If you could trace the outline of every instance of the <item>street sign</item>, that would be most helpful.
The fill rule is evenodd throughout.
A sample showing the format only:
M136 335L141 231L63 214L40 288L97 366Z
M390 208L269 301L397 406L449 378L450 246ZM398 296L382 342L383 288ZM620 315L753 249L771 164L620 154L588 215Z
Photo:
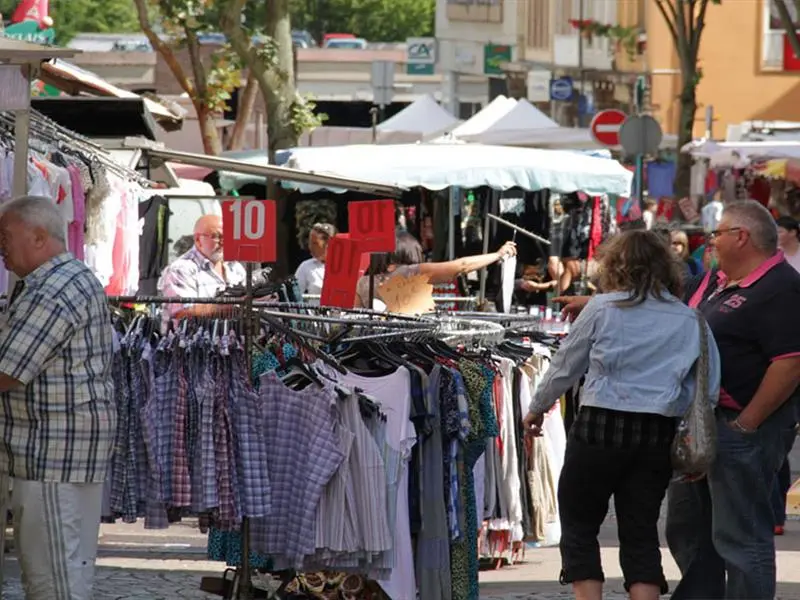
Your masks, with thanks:
M277 251L276 228L277 222L275 201L267 200L238 200L234 199L223 201L223 258L227 261L268 263L277 261Z
M393 94L395 66L395 61L381 61L372 61L371 78L371 82L373 90L373 103L382 106L386 106L392 102Z
M632 116L625 121L619 131L619 142L627 154L632 155L646 155L655 154L658 150L663 138L663 132L658 122L652 117L648 115Z
M544 70L532 70L527 73L526 81L527 95L528 102L546 102L550 100L550 82L552 78L552 72Z
M567 76L555 79L551 79L550 84L550 100L557 101L568 101L572 99L574 91L574 84L572 78Z
M431 65L436 64L437 59L436 52L436 38L407 38L406 43L406 64L427 64Z
M361 241L361 251L365 253L380 252L394 252L396 239L395 226L395 202L391 200L377 200L373 201L356 201L348 203L349 229L350 239Z
M614 109L609 109L597 113L592 120L590 126L590 131L593 138L598 144L611 147L620 145L620 138L619 134L621 126L625 121L627 116L624 112Z

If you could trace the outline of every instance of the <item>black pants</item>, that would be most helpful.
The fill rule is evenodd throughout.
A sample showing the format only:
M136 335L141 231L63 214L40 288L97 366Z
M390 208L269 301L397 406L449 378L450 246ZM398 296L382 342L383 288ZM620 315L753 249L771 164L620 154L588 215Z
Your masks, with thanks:
M620 546L620 561L625 580L626 590L636 583L658 585L664 595L668 590L662 567L657 524L663 499L672 475L669 445L662 443L655 446L641 445L625 448L616 447L612 444L591 443L580 437L580 430L573 429L568 438L564 465L559 482L558 495L562 533L560 545L562 560L561 584L587 580L604 581L598 538L600 528L607 514L610 497L614 496Z

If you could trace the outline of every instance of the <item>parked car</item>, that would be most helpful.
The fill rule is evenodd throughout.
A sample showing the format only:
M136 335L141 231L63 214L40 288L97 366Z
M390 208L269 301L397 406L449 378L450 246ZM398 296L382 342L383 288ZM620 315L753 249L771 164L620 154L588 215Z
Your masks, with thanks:
M309 32L304 30L292 30L292 37L294 46L300 48L310 48L318 46L317 42Z
M367 48L367 41L362 38L335 38L328 40L325 44L325 48L340 49L357 49L362 50Z

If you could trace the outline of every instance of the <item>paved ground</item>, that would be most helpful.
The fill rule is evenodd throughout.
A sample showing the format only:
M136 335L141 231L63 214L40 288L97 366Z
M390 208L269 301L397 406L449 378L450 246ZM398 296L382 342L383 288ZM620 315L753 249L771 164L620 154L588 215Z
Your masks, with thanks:
M199 591L200 577L221 574L224 568L220 563L205 561L205 537L194 528L192 523L176 524L165 531L146 531L139 525L103 525L101 533L95 600L209 600L216 597ZM557 548L530 548L521 564L481 573L482 600L558 600L571 598L570 590L557 584L560 562ZM778 539L778 600L800 600L800 520L796 517L787 526L787 534ZM625 598L618 561L614 518L611 514L601 532L601 542L607 581L606 598L613 600ZM7 555L1 598L5 600L23 600L17 562ZM672 586L678 581L678 570L665 548L663 552L665 571ZM800 467L800 443L793 452L794 468ZM795 473L796 481L800 473Z

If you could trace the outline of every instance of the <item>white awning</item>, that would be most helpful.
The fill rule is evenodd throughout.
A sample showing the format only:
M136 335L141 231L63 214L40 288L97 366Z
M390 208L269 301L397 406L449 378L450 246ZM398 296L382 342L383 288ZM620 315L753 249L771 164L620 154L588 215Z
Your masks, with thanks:
M166 161L205 167L216 170L221 170L260 176L266 178L271 177L282 181L317 186L324 188L335 188L344 189L371 194L379 194L398 198L403 192L405 188L359 179L355 179L331 175L326 175L313 172L272 165L259 165L220 157L154 148L144 149L151 157L160 158Z

